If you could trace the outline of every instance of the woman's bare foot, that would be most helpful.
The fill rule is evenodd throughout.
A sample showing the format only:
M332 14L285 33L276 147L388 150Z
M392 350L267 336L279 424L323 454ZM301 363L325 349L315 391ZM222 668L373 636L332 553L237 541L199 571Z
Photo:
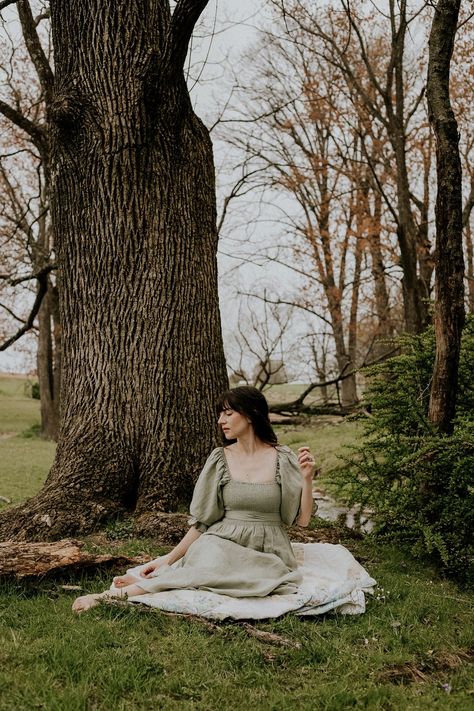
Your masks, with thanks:
M137 578L130 574L126 574L121 576L117 576L113 578L113 585L118 588L125 587L133 584L137 582Z
M81 613L98 605L103 596L100 594L90 594L82 596L77 597L72 606L72 610L77 613Z

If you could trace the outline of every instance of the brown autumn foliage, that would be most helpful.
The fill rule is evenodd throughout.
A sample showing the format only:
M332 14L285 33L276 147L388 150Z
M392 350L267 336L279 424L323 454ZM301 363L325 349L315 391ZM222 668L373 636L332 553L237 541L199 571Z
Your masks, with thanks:
M430 318L429 307L433 292L434 200L435 196L434 141L428 119L424 89L427 66L427 40L432 12L426 3L390 3L385 14L374 5L349 5L346 1L316 4L305 0L272 1L274 27L261 33L261 40L243 60L234 79L232 108L220 134L242 153L241 169L247 170L247 184L260 194L259 212L266 209L279 229L272 243L265 248L269 261L287 265L294 275L294 289L278 290L277 298L313 315L312 328L332 334L333 373L342 372L347 362L358 367L370 351L376 358L389 348L383 341L402 329L419 331ZM469 225L472 197L472 141L469 137L472 87L469 83L473 24L466 23L459 31L461 38L457 46L458 63L464 67L452 89L461 127L466 193L464 206L468 275L472 274L472 239ZM354 399L353 383L346 384L346 398Z

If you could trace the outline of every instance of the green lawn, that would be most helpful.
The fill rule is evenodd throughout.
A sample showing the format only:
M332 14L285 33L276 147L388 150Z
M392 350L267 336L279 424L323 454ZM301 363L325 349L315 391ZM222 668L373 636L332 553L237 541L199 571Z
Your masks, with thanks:
M3 433L21 432L29 428L34 425L39 425L40 420L39 407L39 401L27 396L31 384L31 380L22 377L14 376L0 376L0 435Z
M217 711L278 710L290 709L339 711L356 709L406 711L412 709L463 711L472 708L473 679L468 660L473 648L472 600L455 586L438 580L431 570L406 560L401 551L361 541L351 543L352 549L377 578L381 585L364 616L346 617L331 615L310 621L289 617L257 626L302 644L300 649L278 648L251 638L238 624L220 624L215 631L200 623L159 613L102 606L76 619L69 610L75 593L63 592L57 582L43 583L35 587L7 586L0 590L0 709L16 710L45 709L52 711L96 710L107 711L162 709ZM103 575L75 580L87 591L101 590L109 581Z
M289 446L295 451L302 446L310 446L320 467L325 475L329 474L331 469L337 465L339 456L344 453L344 447L355 441L362 427L359 420L334 417L325 417L323 418L312 418L313 426L280 426L276 428L280 441Z
M365 615L354 617L332 615L305 621L291 616L256 626L301 643L300 649L275 647L250 637L239 624L221 624L214 630L199 622L134 608L120 609L104 605L76 618L70 610L75 593L62 590L59 581L43 581L31 586L3 582L0 592L0 711L114 711L163 709L181 711L287 711L344 711L351 708L372 711L402 711L419 710L464 711L474 708L472 662L473 639L472 596L440 578L428 566L414 562L403 550L367 538L343 537L343 542L380 583ZM0 493L19 501L38 490L52 460L55 446L36 437L18 435L0 440ZM328 476L343 446L357 438L358 421L319 419L306 428L279 427L280 440L295 448L309 443ZM3 432L21 432L39 422L38 402L27 399L15 384L0 382L0 409ZM108 542L104 536L87 538L88 547L132 554L162 552L158 541L142 540ZM105 572L61 581L79 584L85 592L102 590L110 581Z
M35 431L40 423L40 402L27 396L29 380L25 378L2 376L0 380L0 495L12 500L12 503L17 503L35 494L40 488L51 466L54 456L55 444L35 436ZM0 507L5 506L0 501Z

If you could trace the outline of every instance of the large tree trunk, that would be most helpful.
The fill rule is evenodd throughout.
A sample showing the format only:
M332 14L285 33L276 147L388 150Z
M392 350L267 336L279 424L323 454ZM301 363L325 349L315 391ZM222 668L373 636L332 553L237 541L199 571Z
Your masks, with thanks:
M51 1L51 20L57 73L49 113L51 132L51 203L60 278L60 314L62 330L61 424L56 458L42 493L19 509L5 513L0 524L0 534L4 536L50 538L90 531L106 518L124 511L170 510L189 497L194 480L216 438L214 403L219 392L227 386L217 295L215 184L211 141L207 130L193 112L182 72L193 26L208 0L179 0L171 19L169 2L134 0L127 3L104 3L99 0Z
M464 272L462 230L462 186L461 165L458 146L459 139L456 119L451 108L449 89L450 62L453 50L460 5L460 0L439 0L436 8L429 41L429 58L427 92L430 120L433 126L436 139L437 173L436 230L436 285L435 313L436 355L429 404L429 419L440 431L448 434L452 431L456 402L459 358L461 338L464 321Z

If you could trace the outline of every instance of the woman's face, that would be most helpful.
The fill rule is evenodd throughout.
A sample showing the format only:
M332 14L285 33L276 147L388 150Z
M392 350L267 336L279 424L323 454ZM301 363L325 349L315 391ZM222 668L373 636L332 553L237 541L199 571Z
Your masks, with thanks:
M222 410L218 419L218 424L221 428L227 440L233 439L237 439L248 433L252 428L250 418L230 408Z

